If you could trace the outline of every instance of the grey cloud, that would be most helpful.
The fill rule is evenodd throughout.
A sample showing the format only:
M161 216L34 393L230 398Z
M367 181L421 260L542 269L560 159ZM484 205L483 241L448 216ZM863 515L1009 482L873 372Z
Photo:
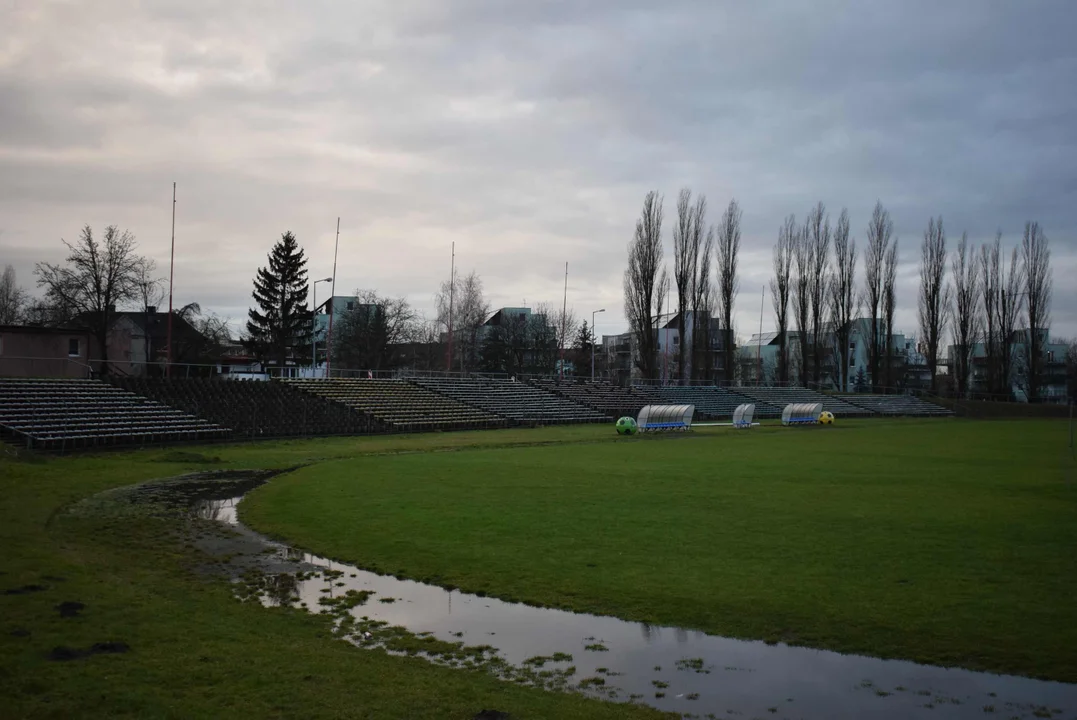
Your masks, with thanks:
M942 213L953 238L966 228L975 242L1002 228L1011 243L1029 217L1044 223L1058 259L1076 257L1077 123L1077 56L1069 37L1077 12L1066 1L1015 5L962 2L747 4L576 2L517 3L491 0L341 3L165 2L145 5L131 1L87 8L43 4L34 13L5 9L15 39L0 48L0 262L13 258L25 283L34 259L60 256L59 236L72 236L82 224L116 222L135 230L147 252L166 258L172 179L180 185L178 272L185 297L242 317L254 270L280 231L295 230L318 268L331 265L334 217L343 216L340 288L360 286L408 295L426 308L447 267L449 242L456 241L461 265L481 272L495 303L558 299L565 259L570 262L570 300L581 314L606 306L601 330L619 329L624 252L644 192L655 187L666 194L668 214L678 188L687 185L708 195L714 220L734 195L745 210L744 288L736 320L743 333L759 327L758 289L769 276L769 250L784 215L802 215L821 198L834 216L847 205L859 241L876 198L891 208L902 244L901 323L914 333L917 247L927 217ZM1077 303L1071 281L1056 272L1055 323L1065 334L1077 334Z

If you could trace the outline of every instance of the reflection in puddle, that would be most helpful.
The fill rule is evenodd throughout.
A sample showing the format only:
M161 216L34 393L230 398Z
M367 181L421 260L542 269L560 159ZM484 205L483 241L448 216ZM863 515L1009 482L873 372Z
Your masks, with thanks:
M383 646L392 652L421 654L438 663L464 667L485 667L510 681L577 690L596 697L638 702L696 717L835 718L1003 718L1076 717L1077 685L943 668L752 641L733 640L679 628L663 627L506 602L368 572L272 542L237 522L236 507L251 484L241 488L225 483L209 494L187 495L195 515L230 524L245 552L237 567L258 568L238 584L241 594L269 605L299 605L313 612L333 612L338 618L338 631L360 646Z

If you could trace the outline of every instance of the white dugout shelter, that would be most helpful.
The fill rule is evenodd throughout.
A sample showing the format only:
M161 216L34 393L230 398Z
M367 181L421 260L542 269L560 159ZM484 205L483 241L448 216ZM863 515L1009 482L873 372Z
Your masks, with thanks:
M686 431L691 428L695 409L694 405L649 405L642 408L637 419L637 424L641 432L677 430Z
M785 406L782 415L782 424L786 426L790 425L809 424L818 424L822 409L822 403L793 403Z

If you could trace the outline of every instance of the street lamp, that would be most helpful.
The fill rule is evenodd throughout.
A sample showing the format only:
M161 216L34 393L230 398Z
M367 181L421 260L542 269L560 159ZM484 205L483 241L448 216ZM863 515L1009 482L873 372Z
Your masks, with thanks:
M595 339L596 335L594 330L595 324L595 314L605 312L605 309L594 310L592 314L592 322L591 331L592 337L591 346L592 344L591 353L591 381L594 382L595 368Z
M313 284L313 296L312 301L313 305L312 320L312 379L316 374L316 318L317 314L316 291L316 284L323 282L332 282L333 277L315 280Z

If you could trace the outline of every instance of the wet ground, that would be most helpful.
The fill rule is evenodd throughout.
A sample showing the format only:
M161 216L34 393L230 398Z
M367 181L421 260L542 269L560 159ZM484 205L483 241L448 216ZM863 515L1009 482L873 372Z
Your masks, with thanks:
M749 641L734 640L678 628L662 627L507 602L367 572L271 541L238 523L236 508L245 493L269 480L273 473L226 472L196 474L113 492L113 500L177 511L216 522L197 535L195 543L213 559L205 570L230 574L240 598L270 605L290 604L334 616L337 632L358 645L382 647L393 653L419 655L443 665L484 669L508 681L638 703L699 718L1077 718L1077 685L1055 683Z

